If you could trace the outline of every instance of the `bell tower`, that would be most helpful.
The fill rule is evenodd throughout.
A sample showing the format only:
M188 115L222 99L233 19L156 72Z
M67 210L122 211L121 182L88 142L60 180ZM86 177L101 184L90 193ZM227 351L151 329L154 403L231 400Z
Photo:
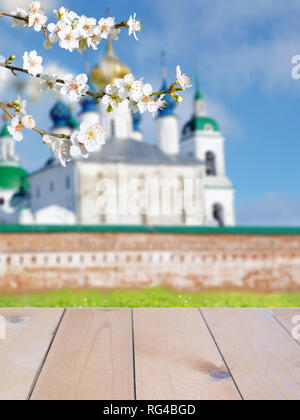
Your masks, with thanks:
M166 105L164 109L158 111L158 114L156 120L157 127L158 145L162 152L168 155L177 155L179 152L179 130L178 119L174 112L177 104L174 98L168 93L164 98ZM161 91L164 91L168 89L167 77L167 73L165 59L165 54L163 51L161 55L162 61L162 84Z
M10 162L11 163L16 163L20 162L18 157L15 153L15 142L9 133L6 124L4 124L2 129L0 133L0 161L2 164Z
M196 89L194 99L194 111L192 117L183 127L181 142L181 154L198 159L205 164L205 176L204 181L205 195L205 223L208 225L224 225L231 226L235 225L234 196L234 187L226 174L224 145L225 139L216 120L208 116L206 103L201 92L197 73L196 78Z

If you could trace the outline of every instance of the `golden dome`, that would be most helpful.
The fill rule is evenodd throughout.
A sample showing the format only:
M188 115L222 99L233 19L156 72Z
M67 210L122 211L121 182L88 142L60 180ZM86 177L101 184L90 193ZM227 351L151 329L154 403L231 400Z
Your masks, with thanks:
M113 84L116 78L122 78L131 72L129 68L118 59L114 51L113 46L111 41L107 41L107 50L105 55L96 66L92 69L91 74L91 79L93 84L97 89L102 90L109 84Z

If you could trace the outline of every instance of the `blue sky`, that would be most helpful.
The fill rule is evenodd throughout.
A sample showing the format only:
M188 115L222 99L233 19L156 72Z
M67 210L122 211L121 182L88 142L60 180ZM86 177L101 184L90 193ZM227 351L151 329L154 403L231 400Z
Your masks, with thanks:
M227 171L236 188L237 223L247 225L300 225L300 162L300 80L292 80L291 73L293 56L300 53L300 0L196 0L133 0L129 2L114 0L103 2L73 0L62 2L49 0L42 3L51 9L55 6L68 6L78 13L101 18L109 4L112 14L119 20L127 19L132 12L136 12L143 24L143 32L138 43L124 31L115 46L118 56L129 65L137 77L144 77L156 87L161 83L159 55L162 49L167 51L169 78L173 77L177 63L187 72L194 75L194 62L198 61L202 92L207 100L209 114L218 120L226 138ZM42 36L27 29L9 30L9 21L3 18L0 22L1 55L17 54L16 63L21 64L23 51L35 49L44 57L45 64L56 63L77 74L84 70L84 59L77 53L70 53L56 47L48 52L42 48ZM47 158L48 152L41 143L38 136L30 134L17 148L27 169L35 169ZM49 128L48 110L53 102L52 96L31 106L32 113L37 117L40 126ZM193 92L188 92L177 111L181 125L191 116ZM143 125L146 142L155 142L155 124L148 115L144 120ZM97 52L91 52L88 57L92 65L98 61L104 51L104 43ZM0 0L2 10L11 10L18 1ZM12 92L9 88L2 88L0 96L10 101Z

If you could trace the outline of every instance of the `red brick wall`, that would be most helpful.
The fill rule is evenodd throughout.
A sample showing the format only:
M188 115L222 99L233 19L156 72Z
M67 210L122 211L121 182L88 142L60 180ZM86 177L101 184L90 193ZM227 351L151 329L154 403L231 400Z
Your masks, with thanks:
M300 235L272 235L268 236L256 235L230 235L137 233L8 233L0 233L0 291L27 291L75 287L120 288L159 285L187 290L222 289L266 291L300 290Z

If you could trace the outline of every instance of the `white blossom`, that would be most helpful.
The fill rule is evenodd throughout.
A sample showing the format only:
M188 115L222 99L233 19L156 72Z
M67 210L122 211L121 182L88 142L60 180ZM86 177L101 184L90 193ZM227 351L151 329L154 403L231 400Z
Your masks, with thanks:
M39 32L46 23L48 19L47 18L44 14L36 13L38 14L29 14L28 23L28 27L33 27L35 31Z
M186 88L190 88L192 86L190 78L185 74L186 73L182 74L180 66L178 65L176 69L177 73L177 81L180 86L183 90L186 90Z
M122 101L118 94L118 88L115 86L111 85L107 85L105 91L106 94L103 96L102 101L103 104L108 106L107 111L109 112L113 111L113 109L118 107L119 103L123 102Z
M63 79L65 83L63 84L62 85L61 89L61 93L68 96L72 102L77 102L82 98L80 97L85 95L89 88L88 83L87 85L88 79L88 78L86 74L79 74L79 75L75 77L71 74L67 74Z
M97 24L97 22L95 18L88 18L84 15L79 18L78 27L78 29L79 33L82 37L87 38L93 35L94 33L95 28Z
M87 151L88 152L95 152L100 150L101 146L105 144L105 133L103 128L100 123L92 124L92 125L86 121L81 123L79 131L77 135L78 142L82 143Z
M133 101L138 102L141 100L143 93L143 87L144 85L142 80L137 80L135 81L134 81L131 87L130 98Z
M36 124L34 118L30 115L25 115L22 119L22 123L24 127L28 129L32 129L34 128Z
M67 9L63 7L61 7L61 8L57 10L55 8L53 11L57 18L58 22L64 22L69 25L72 25L75 20L80 18L79 17L75 12L74 12Z
M28 13L28 27L33 27L35 31L39 32L46 23L48 19L47 18L42 9L41 6L40 2L32 2L29 8Z
M101 38L108 39L108 38L117 39L118 34L120 33L120 29L116 29L115 27L116 23L114 17L110 17L106 18L101 18L98 23L99 26L101 30Z
M102 38L101 37L101 29L97 26L94 30L93 34L88 37L87 40L87 45L88 47L92 47L95 50L99 49L98 48L99 43L100 43Z
M155 100L153 100L149 103L148 107L148 111L152 113L153 115L154 118L156 114L159 110L163 110L166 106L166 101L163 100L163 99L165 95L160 95L160 97Z
M42 65L43 59L42 57L38 56L36 51L34 50L29 53L25 51L23 58L23 69L27 70L30 75L36 76L41 73L42 73L43 69Z
M39 1L35 1L31 3L28 10L29 12L29 13L33 14L42 13L41 5Z
M128 74L122 79L116 79L115 82L116 86L118 89L118 95L119 95L121 99L127 99L130 95L133 90L134 90L135 86L134 84L135 80L134 76L132 74Z
M26 10L23 8L19 8L19 6L16 10L16 11L11 12L13 15L21 17L26 18L28 14ZM14 19L13 17L11 24L13 28L20 26L26 26L26 22L20 19Z
M62 85L56 82L58 78L58 75L56 74L51 75L49 74L42 74L40 77L40 91L43 92L47 91L48 89L59 90Z
M62 7L59 9L53 9L53 13L55 14L58 21L62 20L63 18L64 20L64 16L68 13L68 10L66 8Z
M75 28L75 30L70 26L66 26L65 29L60 30L58 33L59 43L60 47L68 50L71 52L75 51L74 50L79 48L79 33Z
M142 95L139 101L136 102L138 102L137 106L138 106L140 112L143 113L148 110L149 105L151 104L153 89L151 85L149 84L145 84L143 87L142 91Z
M87 157L88 159L89 154L86 149L84 143L81 143L78 138L79 132L79 130L77 130L71 134L71 142L70 153L73 158L82 157L86 159Z
M43 142L49 146L49 147L54 153L57 157L62 166L66 167L66 163L70 161L71 161L71 156L70 152L71 144L69 139L61 139L48 135L44 135L43 138Z
M58 42L59 39L58 34L58 30L62 28L59 28L59 26L54 24L55 23L50 23L49 25L48 23L47 29L50 34L48 40L49 38L50 43L54 44L54 43Z
M24 98L24 100L22 100L19 94L16 101L19 105L18 106L18 112L23 115L27 115L27 102Z
M22 133L23 127L22 123L20 120L19 116L14 116L11 121L11 124L7 127L10 134L13 138L14 140L19 142L23 140L23 131Z
M136 13L134 13L133 18L131 15L127 23L129 27L129 35L132 35L132 33L137 41L138 41L138 39L136 33L141 31L141 24L140 22L136 20Z

